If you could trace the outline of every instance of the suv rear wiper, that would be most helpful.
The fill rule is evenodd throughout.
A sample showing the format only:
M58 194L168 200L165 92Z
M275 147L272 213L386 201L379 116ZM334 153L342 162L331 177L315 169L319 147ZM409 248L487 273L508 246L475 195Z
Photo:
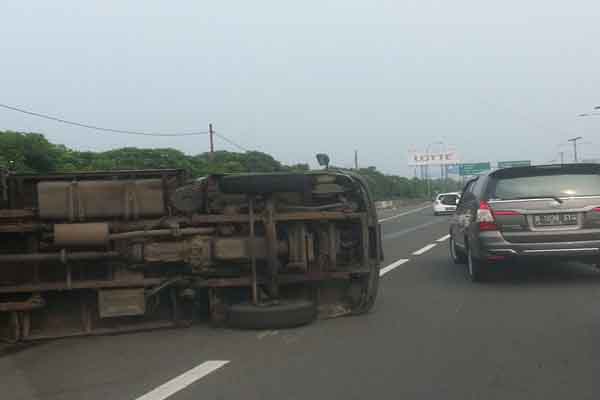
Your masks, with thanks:
M563 200L556 196L548 195L544 195L540 196L531 196L517 197L510 199L505 199L508 200L518 200L537 199L541 199L548 198L552 199L561 204L564 202Z

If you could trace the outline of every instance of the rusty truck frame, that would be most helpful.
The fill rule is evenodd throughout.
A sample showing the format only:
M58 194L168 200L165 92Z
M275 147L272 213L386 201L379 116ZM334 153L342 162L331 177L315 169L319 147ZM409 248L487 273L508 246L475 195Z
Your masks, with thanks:
M376 298L382 254L380 229L373 200L367 186L360 176L345 171L329 170L292 173L213 175L192 181L183 169L160 169L66 173L45 175L0 173L0 340L15 342L71 336L122 332L167 327L187 326L200 320L242 328L272 328L298 326L320 318L364 313L370 310Z

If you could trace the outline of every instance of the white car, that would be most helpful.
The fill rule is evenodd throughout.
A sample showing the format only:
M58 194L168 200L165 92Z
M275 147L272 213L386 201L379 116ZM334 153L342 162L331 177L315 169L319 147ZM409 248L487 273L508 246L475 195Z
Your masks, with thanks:
M433 209L434 215L451 214L455 212L459 201L461 196L460 192L451 192L449 193L444 193L438 194L433 202Z

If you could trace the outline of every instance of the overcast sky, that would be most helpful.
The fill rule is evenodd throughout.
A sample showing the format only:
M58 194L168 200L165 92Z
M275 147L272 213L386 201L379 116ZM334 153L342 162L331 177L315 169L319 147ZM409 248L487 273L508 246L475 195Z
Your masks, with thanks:
M388 173L410 174L406 155L411 146L422 149L438 139L456 147L465 161L528 159L550 162L562 149L571 157L571 147L559 146L572 136L583 135L583 157L600 157L600 117L576 118L600 103L600 2L591 1L447 1L306 0L302 1L163 1L1 0L0 5L0 102L81 122L121 129L174 132L205 130L210 121L218 131L247 148L268 152L285 163L312 162L315 152L328 152L336 165L351 166L355 148L359 150L360 165L373 165ZM114 135L67 126L0 109L0 129L42 132L52 141L79 149L102 150L125 146L177 148L193 155L208 150L207 137L153 138ZM217 141L217 149L236 150L223 141Z

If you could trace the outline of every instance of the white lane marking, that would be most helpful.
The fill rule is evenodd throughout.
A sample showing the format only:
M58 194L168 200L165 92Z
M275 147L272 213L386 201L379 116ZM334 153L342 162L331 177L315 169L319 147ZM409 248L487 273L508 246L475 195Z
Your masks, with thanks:
M411 261L408 259L400 259L381 269L379 275L382 276L396 268L409 261Z
M394 219L407 215L415 213L423 210L432 206L428 205L419 208L410 210L393 216L381 219L378 220L379 223L385 222Z
M437 245L434 243L430 244L428 244L428 245L412 253L413 255L417 255L417 256L421 255L435 247Z
M159 386L153 390L136 399L137 400L163 400L185 388L205 376L229 363L229 361L222 361L214 360L212 361L207 361L184 373Z
M276 330L265 330L267 331L263 331L257 334L257 338L260 339L262 339L269 336L273 336L278 334L280 332Z
M444 236L438 239L437 238L437 242L443 242L449 239L450 237L450 235L448 234Z

